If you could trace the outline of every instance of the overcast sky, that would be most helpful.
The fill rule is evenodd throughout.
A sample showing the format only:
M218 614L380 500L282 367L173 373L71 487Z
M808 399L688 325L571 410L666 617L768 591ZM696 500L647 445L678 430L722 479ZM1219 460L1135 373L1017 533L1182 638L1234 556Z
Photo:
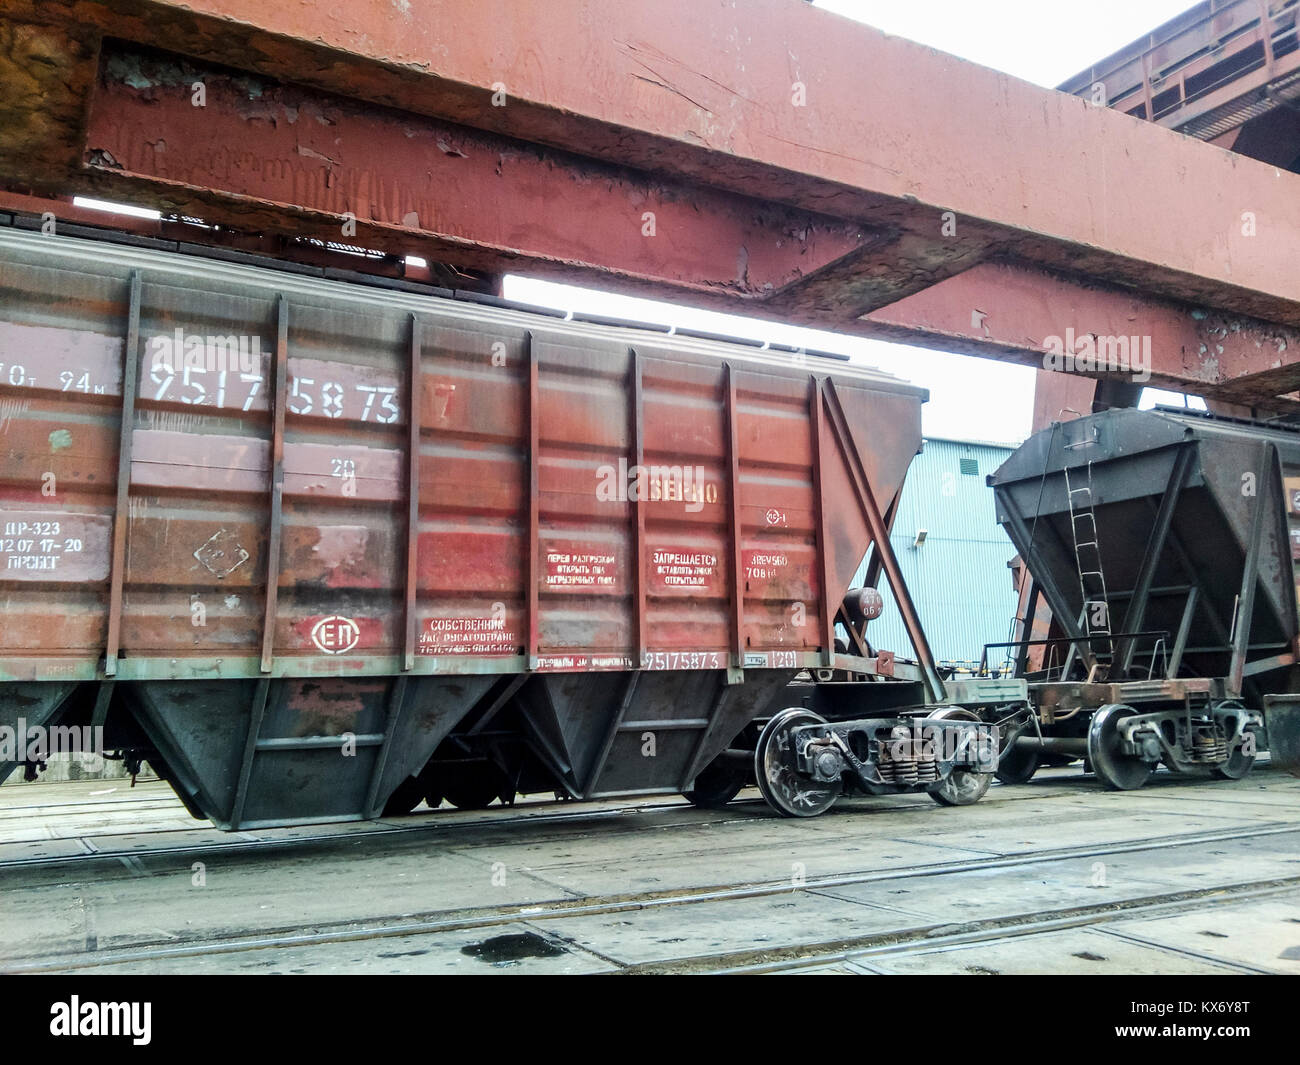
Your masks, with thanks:
M1188 0L1088 0L1083 4L1060 0L852 0L816 0L820 7L1047 87L1058 84L1194 5ZM570 310L585 310L843 352L928 388L932 396L923 416L926 435L1017 442L1029 433L1034 373L1027 368L746 319L519 278L507 278L506 296Z

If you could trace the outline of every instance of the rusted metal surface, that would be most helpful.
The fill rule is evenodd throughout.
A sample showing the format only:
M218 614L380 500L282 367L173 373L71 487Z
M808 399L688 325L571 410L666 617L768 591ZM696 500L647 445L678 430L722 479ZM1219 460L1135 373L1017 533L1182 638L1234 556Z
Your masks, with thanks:
M790 304L870 309L969 265L970 246L994 249L1008 242L1022 255L1088 270L1100 247L1151 265L1143 286L1151 288L1171 247L1149 218L1125 220L1136 191L1127 181L1124 204L1107 203L1109 242L1097 228L1092 202L1098 193L1080 180L1105 180L1087 164L1038 172L1027 151L1015 160L1022 178L1054 203L1051 219L1028 220L1022 198L1001 181L980 187L978 201L970 197L977 174L934 201L923 221L896 185L897 208L878 202L890 182L863 181L877 172L858 163L859 202L835 196L833 213L773 215L754 200L735 201L740 181L715 193L641 178L635 171L611 172L561 153L528 151L526 143L408 113L356 107L320 93L197 68L182 71L129 54L108 53L87 128L87 164L107 187L125 188L138 178L167 202L210 201L203 213L235 222L239 212L271 222L274 204L293 204L303 222L335 227L346 211L377 231L426 233L434 253L485 267L503 255L546 269L596 268L618 279L705 289L721 285L756 303L788 288ZM1295 299L1296 293L1277 277L1270 242L1240 243L1232 249L1232 282ZM1300 216L1277 201L1272 182L1235 172L1236 203L1260 197L1284 233ZM1199 169L1180 188L1179 204L1232 218L1223 191L1200 183ZM1184 245L1190 273L1204 276L1207 296L1228 280L1199 243ZM1133 166L1179 165L1168 153L1172 145L1158 140L1138 146ZM853 266L827 293L805 280L851 253ZM968 230L960 240L941 240L943 210L953 210ZM191 85L203 82L210 101L196 122ZM817 156L816 175L823 180L841 168L823 152ZM654 238L643 233L645 211L656 217ZM996 226L1038 229L1035 240ZM1139 278L1115 261L1112 271L1132 281ZM1078 128L1070 135L1099 137L1104 131ZM772 151L769 166L795 162ZM459 191L451 200L439 195L449 184Z
M1098 383L1097 379L1081 375L1064 374L1040 369L1035 376L1034 404L1031 425L1031 433L1047 428L1054 422L1067 420L1092 411Z
M731 564L732 584L738 591L732 602L730 627L733 652L732 665L736 668L743 667L744 649L743 633L744 627L744 605L745 571L742 550L743 528L739 493L732 493L730 497L728 535L731 550L727 553ZM724 368L726 456L727 472L732 483L738 484L740 480L740 451L738 439L738 398L732 367L729 362Z
M646 605L647 601L646 506L647 502L638 495L637 499L632 501L635 525L632 569L633 581L632 592L636 606L634 645L637 650L637 661L644 659L647 643ZM637 468L645 467L645 391L644 366L634 347L630 352L631 366L630 420L631 432L631 455Z
M1215 0L1197 5L1061 85L1061 90L1269 164L1293 172L1300 168L1300 40L1297 36L1298 0ZM1210 383L1168 382L1172 387L1203 392L1212 411L1247 418L1291 405L1274 401L1293 383L1283 366L1268 367L1252 357L1260 352L1246 345L1243 366L1219 365L1216 336L1206 350L1213 360ZM1070 407L1085 414L1093 407L1094 391L1088 382L1076 383L1039 374L1033 429L1045 428L1056 415L1053 409ZM1135 403L1135 397L1096 394L1097 408ZM1256 232L1254 211L1243 204L1242 232Z
M84 679L73 716L88 710L154 763L195 813L228 828L379 815L396 792L437 764L450 801L471 804L455 767L480 766L490 798L506 789L564 790L576 797L680 792L801 669L834 661L830 617L884 522L862 499L895 497L918 445L922 389L837 361L634 328L553 319L497 304L421 296L122 247L0 229L0 681L15 700L28 680L53 693ZM839 411L871 434L831 433L818 406L833 381ZM456 729L454 757L435 755Z
M129 487L133 453L136 396L138 379L138 365L133 356L139 342L141 285L139 272L133 272L130 281L127 329L122 372L122 401L119 422L119 437L111 555L107 634L104 669L106 677L115 675L120 644L128 522Z
M260 668L262 673L271 673L273 663L280 577L285 485L285 435L288 371L288 348L289 310L287 301L281 295L276 302L276 337L271 373L271 425L269 490L270 494L269 526L266 555L267 566L263 597L264 601ZM261 374L260 360L255 373ZM216 405L222 405L219 397Z
M418 577L418 553L420 514L420 475L423 445L421 418L410 417L407 447L407 540L404 559L405 581L403 600L404 634L402 670L409 670L414 667L417 648L418 619L417 615ZM408 396L415 397L421 395L423 382L423 324L416 313L410 315L410 368L408 380Z
M1290 106L1300 95L1300 48L1297 41L1297 19L1300 9L1295 0L1216 0L1201 3L1059 86L1062 91L1085 97L1102 87L1107 105L1178 131L1207 140L1220 137L1271 110Z
M357 215L356 242L394 253L425 254L488 271L513 269L575 277L846 331L876 333L870 313L995 256L1135 290L1141 315L1154 297L1260 319L1267 326L1300 326L1300 285L1286 258L1300 239L1298 179L798 4L768 0L736 9L675 3L641 11L611 0L570 0L540 8L416 0L399 10L380 0L350 5L346 15L243 0L44 3L15 0L8 12L9 47L0 51L0 83L26 87L0 114L10 149L0 161L0 182L47 193L98 190L272 236L336 237L344 210ZM1247 351L1237 374L1271 371L1267 355ZM176 47L183 41L188 60L160 58L140 46ZM1240 231L1243 209L1262 220L1257 237ZM41 116L25 105L34 90L48 98ZM656 213L655 236L642 235L646 213ZM195 81L208 93L204 107L193 106Z
M1115 377L1132 380L1139 365L1153 386L1212 395L1264 408L1294 410L1296 403L1285 396L1300 387L1300 371L1295 360L1300 348L1300 329L1272 325L1239 315L1219 313L1200 306L1151 299L1123 289L1099 287L1011 264L984 264L867 316L883 335L944 350L980 354L993 354L1043 368L1050 338L1056 338L1064 354L1078 352L1081 361L1090 346L1095 358L1117 356ZM1077 411L1090 414L1091 394L1087 405ZM1076 397L1064 396L1062 407Z
M539 472L540 426L538 414L540 407L539 361L532 331L525 333L524 340L528 368L526 405L528 433L527 454L527 486L528 544L537 544L540 534L540 479ZM526 553L527 637L525 651L529 670L537 666L540 636L540 595L539 552L529 549Z
M669 186L648 176L552 152L538 152L525 143L411 114L355 105L317 92L144 58L109 55L86 137L92 156L113 160L96 166L164 183L176 199L213 190L249 203L290 204L321 225L322 235L338 238L344 214L355 216L360 226L429 236L409 250L479 265L534 260L567 270L594 267L631 278L651 276L686 288L719 286L741 297L763 296L857 249L872 235L865 227L804 212L783 211L752 200ZM201 80L207 91L203 129L195 128L191 86Z
M6 633L25 634L3 664L11 678L54 655L86 678L98 676L110 604L100 591L113 572L107 535L118 494L124 501L120 677L384 673L389 658L416 672L536 669L791 668L826 660L825 615L836 606L874 535L852 501L835 494L836 478L868 479L876 495L893 498L916 447L920 392L885 376L825 363L867 437L812 437L816 415L807 361L650 333L633 333L635 353L617 330L393 293L365 292L267 272L12 233L0 236L5 315L0 327L0 386L5 402L5 521ZM114 475L123 365L139 378L125 405L129 482ZM132 269L140 272L138 324L123 338ZM39 605L45 587L68 607L56 621ZM412 337L412 313L435 316Z
M809 400L813 421L813 446L814 496L816 504L816 551L822 562L821 578L824 588L830 589L835 584L829 566L828 544L827 511L822 475L824 466L822 458L823 440L826 434L824 406L821 395L821 384L814 375L809 382ZM819 615L822 632L824 666L831 667L835 652L835 626L839 608L828 596L823 601ZM854 630L851 623L848 627L851 634ZM870 591L879 596L873 586Z

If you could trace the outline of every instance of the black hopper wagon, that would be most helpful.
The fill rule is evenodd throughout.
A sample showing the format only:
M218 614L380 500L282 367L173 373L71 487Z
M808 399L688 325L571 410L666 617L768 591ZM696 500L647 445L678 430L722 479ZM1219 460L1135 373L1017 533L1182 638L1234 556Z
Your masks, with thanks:
M1015 675L1028 682L1030 710L1004 722L1005 749L997 774L1006 782L1028 781L1043 760L1084 758L1102 782L1114 789L1138 789L1161 762L1174 771L1236 779L1249 772L1260 750L1294 771L1300 760L1300 652L1295 561L1300 555L1300 433L1294 429L1161 408L1151 412L1120 408L1053 425L1030 438L990 478L1000 520L1023 561L1019 642L994 647L1015 662Z

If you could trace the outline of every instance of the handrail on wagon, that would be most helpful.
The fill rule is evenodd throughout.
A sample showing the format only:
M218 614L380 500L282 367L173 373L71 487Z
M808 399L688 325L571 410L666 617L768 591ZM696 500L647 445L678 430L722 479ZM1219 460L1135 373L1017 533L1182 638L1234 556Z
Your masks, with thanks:
M1017 651L1036 646L1055 647L1064 645L1071 646L1081 643L1091 644L1094 640L1105 639L1109 640L1154 638L1158 641L1168 639L1169 633L1165 630L1147 630L1074 637L1061 637L990 643L984 645L979 667L979 675L987 675L989 651L993 649L1013 649Z

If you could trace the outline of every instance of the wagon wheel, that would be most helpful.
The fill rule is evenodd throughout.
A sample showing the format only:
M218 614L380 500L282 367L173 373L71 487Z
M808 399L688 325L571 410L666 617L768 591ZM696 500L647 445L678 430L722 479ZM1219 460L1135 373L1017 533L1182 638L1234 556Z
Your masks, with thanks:
M755 774L759 788L767 802L785 817L815 817L833 805L841 790L840 781L830 784L816 783L799 778L791 764L794 760L791 729L810 724L825 724L824 719L802 708L789 708L775 715L762 730L755 751Z
M1227 759L1211 768L1211 775L1219 779L1236 780L1245 777L1254 766L1256 737L1251 733L1246 733L1231 751ZM1240 703L1231 701L1217 704L1215 708L1216 714L1228 711L1246 712Z
M1130 707L1118 704L1107 704L1096 711L1092 717L1088 737L1088 759L1098 779L1112 790L1136 790L1147 782L1155 766L1123 751L1118 728L1121 721L1136 712Z
M1231 780L1243 779L1251 770L1255 761L1255 754L1246 754L1244 744L1238 744L1232 751L1226 761L1211 768L1212 775L1220 779Z
M387 817L401 816L411 813L424 797L424 787L418 778L412 776L404 779L397 787L385 803L382 816Z
M948 777L927 792L936 803L946 806L964 806L976 803L986 794L994 778L994 773L982 773L970 768L954 768ZM979 721L979 717L972 712L956 708L944 708L933 714L929 715L930 719Z
M443 802L443 795L440 782L436 777L435 763L429 761L417 776L426 803L431 810L437 810Z
M428 787L430 792L439 795L456 808L466 810L477 810L486 808L495 800L502 797L507 785L505 776L495 764L490 762L446 763L433 775Z
M720 757L714 760L697 775L693 788L683 793L684 797L694 805L703 808L721 808L734 799L747 783L747 775L744 765Z
M1040 750L1033 747L1019 747L1013 743L1000 754L997 768L994 775L1002 784L1015 785L1027 783L1034 775L1041 764Z

